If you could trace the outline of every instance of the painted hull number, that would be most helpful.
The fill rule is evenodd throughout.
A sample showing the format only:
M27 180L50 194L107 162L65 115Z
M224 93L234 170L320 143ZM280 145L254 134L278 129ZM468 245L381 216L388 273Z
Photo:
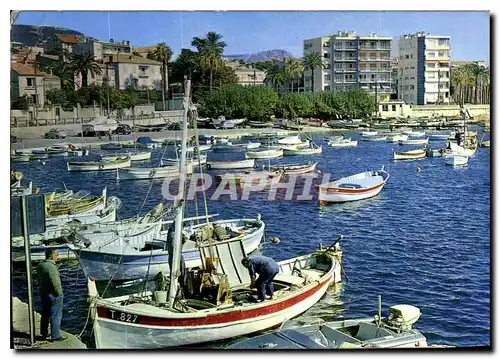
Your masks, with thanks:
M126 313L110 309L108 313L108 317L113 320L116 320L124 322L133 323L139 323L139 316L134 314Z

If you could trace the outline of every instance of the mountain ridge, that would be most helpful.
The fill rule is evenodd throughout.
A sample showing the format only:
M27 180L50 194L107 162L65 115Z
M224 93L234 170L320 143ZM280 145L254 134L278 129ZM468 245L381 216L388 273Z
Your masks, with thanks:
M281 60L285 58L293 57L292 53L288 51L280 49L274 49L272 50L262 51L254 53L245 54L225 55L223 57L228 60L243 60L247 64L255 62L268 61L275 59L279 59Z

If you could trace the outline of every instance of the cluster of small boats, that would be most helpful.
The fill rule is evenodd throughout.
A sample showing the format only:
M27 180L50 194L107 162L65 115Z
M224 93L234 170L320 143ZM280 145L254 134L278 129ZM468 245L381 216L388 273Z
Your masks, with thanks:
M11 162L16 163L22 162L39 161L47 160L47 159L55 157L81 156L85 156L89 154L89 150L86 148L76 147L71 144L66 145L55 145L45 148L41 149L23 150L16 150L11 156Z

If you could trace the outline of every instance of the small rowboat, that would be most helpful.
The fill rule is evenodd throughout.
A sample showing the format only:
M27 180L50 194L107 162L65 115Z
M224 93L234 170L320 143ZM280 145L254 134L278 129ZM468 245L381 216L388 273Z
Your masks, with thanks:
M247 146L245 145L222 144L221 144L218 144L212 147L212 151L215 153L227 153L246 152L247 150Z
M145 151L147 152L138 152L132 153L134 152L122 153L117 153L116 155L102 156L100 158L104 161L114 161L118 159L119 158L123 158L130 157L131 161L136 161L149 160L151 157L151 152Z
M412 138L422 137L425 136L425 132L421 131L411 131L413 130L402 132Z
M296 136L290 136L277 140L278 144L283 145L296 145L304 143L301 140L298 135L294 135Z
M287 147L283 147L283 155L286 156L308 155L322 154L322 146L316 147L312 147L300 148L296 146L291 146Z
M401 141L404 141L408 139L408 135L402 134L393 134L387 136L387 142L393 143Z
M225 170L238 169L253 168L255 164L255 159L245 159L247 160L225 161L216 161L208 162L207 165L209 169L214 170Z
M380 141L386 141L388 137L389 136L377 135L371 135L369 136L362 136L361 140L364 141L371 141L375 142Z
M445 152L445 150L443 149L429 149L431 148L427 149L427 157L443 157Z
M362 137L375 136L378 134L378 131L363 131L360 133Z
M197 155L193 158L187 158L186 161L187 164L191 164L195 166L202 164L202 165L206 164L207 160L207 156L205 155L199 155L199 160ZM173 158L168 158L166 159L161 159L161 166L178 166L179 164L179 159L177 158L171 159Z
M393 155L394 160L408 160L421 159L426 157L427 153L425 149L418 149L416 150L412 150L400 152L394 152Z
M325 205L331 202L336 203L354 201L369 198L375 196L380 192L389 178L389 174L383 169L376 171L369 171L343 178L339 180L322 185L319 188L319 205Z
M429 140L430 139L427 138L423 139L413 139L401 140L399 141L399 145L427 145Z
M309 162L305 164L286 164L271 166L271 170L274 171L283 170L285 175L293 175L309 173L314 171L318 163L316 162Z
M429 139L430 140L447 140L450 136L450 134L448 133L444 134L436 133L426 133L426 135Z
M135 167L120 169L117 174L117 179L122 180L147 180L164 178L173 177L178 177L180 173L178 166L162 166L151 168ZM186 174L193 174L193 165L186 162Z
M283 156L283 150L279 147L269 147L271 148L260 150L253 150L246 153L245 155L247 159L262 159L275 158Z
M29 162L31 157L30 155L15 155L11 156L11 162Z
M490 140L487 140L480 143L480 145L481 147L488 148L490 147Z
M117 170L115 169L130 167L131 163L131 159L127 157L125 158L120 158L116 160L112 161L104 162L67 162L67 167L68 171L78 172L87 171L98 171Z
M228 181L238 183L242 185L259 185L264 186L269 185L274 182L278 183L283 174L283 171L269 171L265 170L263 171L254 171L238 173L227 173L215 176L217 181Z
M445 156L445 163L449 165L456 166L463 166L467 165L468 161L468 156L463 154L451 154Z

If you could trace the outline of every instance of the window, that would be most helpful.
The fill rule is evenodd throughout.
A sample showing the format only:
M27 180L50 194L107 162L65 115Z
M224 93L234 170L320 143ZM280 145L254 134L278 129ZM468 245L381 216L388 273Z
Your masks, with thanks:
M58 117L60 117L60 108L56 108L55 111L55 115Z
M324 58L330 58L330 54L326 52L326 53L323 54Z
M38 96L34 94L32 95L31 96L31 100L32 98L31 102L35 104L38 104L37 97Z
M28 78L26 79L27 81L27 86L29 87L33 87L34 85L34 78Z
M410 85L410 90L414 90L414 85Z
M330 86L328 85L327 84L324 88L325 91L330 91Z
M393 112L396 111L396 105L392 105L392 110Z
M413 65L411 68L412 70L416 68L414 67Z
M405 56L405 59L409 59L410 57L407 53Z
M330 47L330 42L326 42L322 45L325 47Z
M304 49L308 49L313 47L313 44L304 44Z
M439 52L438 55L440 58L446 57L446 53L444 52Z
M383 111L387 112L388 110L388 105L382 105L382 111Z
M331 80L331 75L324 74L326 75L324 75L324 80L327 81Z
M409 79L414 80L415 80L415 77L413 76Z

